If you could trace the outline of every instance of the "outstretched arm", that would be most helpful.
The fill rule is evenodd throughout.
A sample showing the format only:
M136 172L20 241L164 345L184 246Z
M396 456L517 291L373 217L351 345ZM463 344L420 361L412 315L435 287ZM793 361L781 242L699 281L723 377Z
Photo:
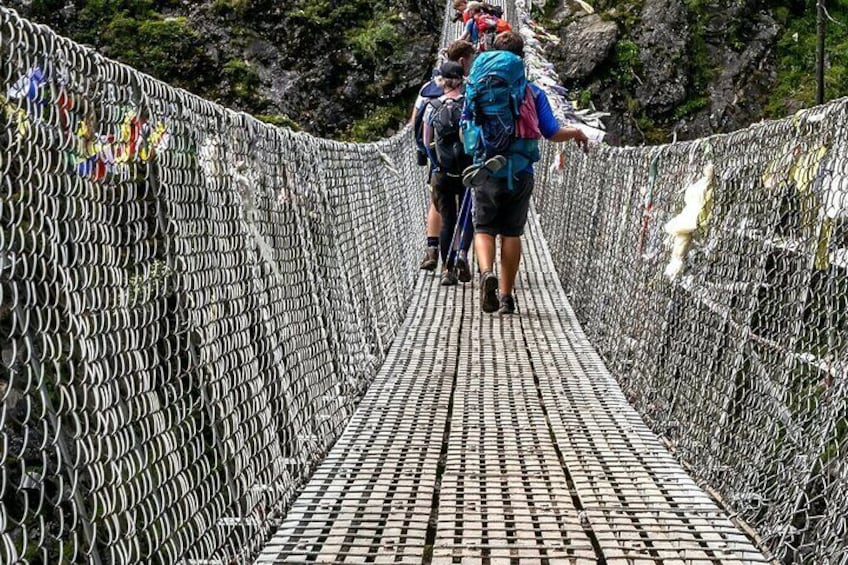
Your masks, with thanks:
M566 126L558 129L556 133L549 137L548 139L555 142L564 142L573 139L582 150L586 153L588 153L588 139L584 132L578 128L570 126Z
M545 93L537 87L533 86L536 97L536 108L539 121L539 127L542 134L548 140L556 142L563 142L573 139L584 152L588 152L588 138L582 130L573 126L560 126L554 115L548 99Z

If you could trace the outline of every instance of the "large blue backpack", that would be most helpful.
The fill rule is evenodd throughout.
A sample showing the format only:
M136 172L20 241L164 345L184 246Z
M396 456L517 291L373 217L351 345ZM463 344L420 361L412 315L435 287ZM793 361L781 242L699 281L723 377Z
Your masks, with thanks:
M463 125L463 139L466 152L474 158L475 164L480 165L493 156L500 155L507 157L507 165L492 176L508 179L510 189L514 175L540 159L537 140L516 138L516 128L521 106L527 91L527 82L522 58L508 51L487 51L477 56L472 66L466 83L466 106L464 114L466 120Z

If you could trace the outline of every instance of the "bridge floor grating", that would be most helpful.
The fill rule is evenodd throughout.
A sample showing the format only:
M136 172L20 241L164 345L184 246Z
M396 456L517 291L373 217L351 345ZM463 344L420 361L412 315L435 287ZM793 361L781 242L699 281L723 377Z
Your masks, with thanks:
M635 412L584 336L558 280L533 214L528 226L517 292L519 315L505 318L481 313L476 284L443 289L431 274L421 274L408 316L374 382L347 427L258 558L257 563L378 563L489 564L656 564L672 565L768 563L707 494L690 478Z

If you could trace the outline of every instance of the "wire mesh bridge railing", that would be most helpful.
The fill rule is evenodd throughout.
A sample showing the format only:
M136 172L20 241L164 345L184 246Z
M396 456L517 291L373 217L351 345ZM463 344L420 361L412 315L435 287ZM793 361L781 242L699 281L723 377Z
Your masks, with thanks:
M370 145L341 144L275 128L162 84L0 9L0 82L2 86L0 144L0 390L2 427L0 493L0 563L198 563L213 556L247 557L255 551L310 469L343 428L404 316L417 263L418 220L424 207L423 174L408 157L411 145L407 135Z
M758 530L764 544L786 563L846 563L848 527L848 314L848 102L841 100L780 121L759 124L733 134L654 148L597 148L591 159L561 158L549 147L534 196L561 281L586 332L631 401L656 433L665 437L693 475L711 487L730 509ZM683 212L693 230L670 237L663 228ZM684 198L699 202L692 212L685 211ZM674 260L683 256L683 269L677 272Z
M369 146L337 143L271 127L158 82L0 9L0 377L0 563L223 563L246 561L260 548L304 480L344 427L404 319L414 278L424 201L422 170L414 166L410 132ZM848 559L848 414L846 410L848 263L845 101L838 101L785 120L758 125L728 136L653 148L594 148L589 158L548 146L537 172L536 206L563 285L590 338L642 416L729 509L757 529L766 548L784 562L842 564ZM700 179L704 192L693 194L694 226L668 243L662 227L683 208L683 188ZM519 4L507 6L514 22L525 16Z

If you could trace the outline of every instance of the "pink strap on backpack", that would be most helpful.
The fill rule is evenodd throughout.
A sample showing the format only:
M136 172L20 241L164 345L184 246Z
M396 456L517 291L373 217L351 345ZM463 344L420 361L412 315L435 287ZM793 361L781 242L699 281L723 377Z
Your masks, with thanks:
M542 138L535 101L535 96L529 84L526 87L525 96L519 110L519 117L516 124L516 137L522 139L538 139Z

